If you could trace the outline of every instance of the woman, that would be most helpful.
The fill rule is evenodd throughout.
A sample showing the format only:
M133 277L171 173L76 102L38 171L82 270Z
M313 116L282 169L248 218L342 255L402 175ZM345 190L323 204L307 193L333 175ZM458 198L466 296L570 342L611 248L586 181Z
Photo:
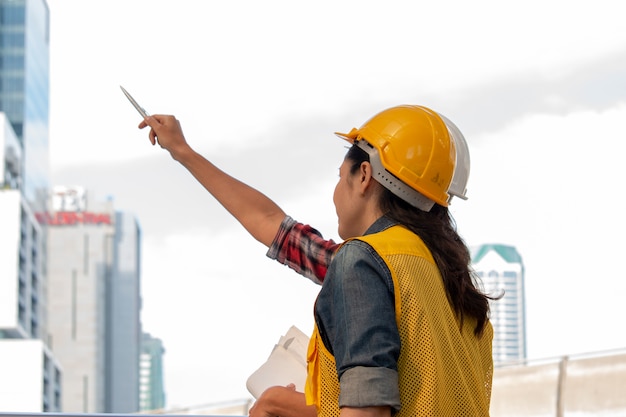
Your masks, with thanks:
M340 177L333 196L338 218L339 235L344 241L339 247L325 240L313 229L294 221L264 195L224 173L189 147L177 120L171 116L151 116L142 121L140 128L151 126L150 139L153 144L157 142L190 171L244 226L256 238L270 248L268 255L309 276L314 275L324 282L315 306L315 327L308 353L308 378L304 394L287 387L272 387L263 394L250 411L250 416L381 416L400 415L473 416L488 415L492 366L491 353L492 330L488 320L488 298L477 289L472 280L469 252L456 232L448 211L449 189L458 164L454 139L455 127L438 113L421 106L398 106L379 113L359 128L340 136L353 143L340 168Z

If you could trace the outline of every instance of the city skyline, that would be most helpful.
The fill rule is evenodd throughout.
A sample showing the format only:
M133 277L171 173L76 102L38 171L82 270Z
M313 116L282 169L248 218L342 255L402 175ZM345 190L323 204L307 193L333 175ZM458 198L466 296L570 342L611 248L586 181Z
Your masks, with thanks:
M247 396L244 380L266 359L277 337L293 323L305 331L311 328L311 308L318 288L265 258L264 251L165 151L149 145L146 132L135 129L141 119L119 90L121 84L151 113L173 113L180 119L189 142L226 171L264 191L296 219L316 226L327 237L336 238L336 221L331 196L345 148L332 133L356 127L382 108L409 102L431 106L455 122L467 138L472 160L467 201L455 200L450 208L468 245L498 243L516 246L524 258L526 269L528 355L530 359L625 347L626 336L618 331L624 318L620 296L626 289L619 262L623 245L611 243L626 230L625 218L597 213L611 209L623 175L620 158L626 145L621 127L626 116L626 40L616 2L604 1L593 5L560 1L533 1L517 6L491 1L472 2L448 1L419 6L409 1L391 1L383 6L365 2L319 2L313 7L287 2L176 2L111 1L106 4L71 0L51 0L51 165L54 184L79 184L114 199L117 207L136 213L143 227L143 320L146 331L159 335L167 349L164 366L169 406L186 406Z

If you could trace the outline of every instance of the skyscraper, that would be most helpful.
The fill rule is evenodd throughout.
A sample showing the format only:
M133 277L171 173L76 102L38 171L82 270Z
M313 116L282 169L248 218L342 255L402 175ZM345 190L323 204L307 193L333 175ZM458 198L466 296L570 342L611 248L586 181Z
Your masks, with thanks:
M115 231L113 238L113 257L107 289L107 311L106 315L107 325L107 398L105 412L112 413L124 413L139 411L139 374L142 332L140 316L141 304L141 294L140 287L141 229L136 218L132 214L116 211L114 223Z
M139 368L141 337L140 308L140 227L133 216L115 211L112 201L93 201L82 187L55 187L52 200L52 212L40 214L41 221L48 224L49 278L50 303L49 308L49 328L54 353L62 364L64 372L64 411L79 413L131 413L139 410Z
M50 179L49 174L49 11L46 0L0 0L0 111L4 112L13 128L22 149L23 179L21 186L24 195L34 210L41 211L46 203Z
M472 259L473 267L479 278L483 290L490 295L504 295L501 299L490 302L491 320L494 329L493 350L493 357L496 364L526 358L526 333L524 285L524 268L521 256L515 247L499 244L485 244L472 249Z
M13 130L4 113L0 112L0 390L0 410L22 412L61 411L62 406L61 367L47 345L47 332L45 324L45 278L42 252L45 246L43 233L34 213L20 192L19 186L22 176L21 147Z
M31 412L61 410L61 373L59 365L49 349L46 314L46 228L36 220L35 213L45 207L49 181L48 165L49 29L49 10L45 0L0 0L0 224L0 346L2 360L0 376L0 384L14 394L0 396L0 409Z

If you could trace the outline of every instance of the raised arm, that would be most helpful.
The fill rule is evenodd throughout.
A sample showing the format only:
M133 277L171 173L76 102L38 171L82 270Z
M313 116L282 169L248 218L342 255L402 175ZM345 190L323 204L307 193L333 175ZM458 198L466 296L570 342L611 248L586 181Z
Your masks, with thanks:
M273 240L285 215L284 211L269 198L257 190L229 175L191 148L184 137L180 123L173 115L154 115L148 117L138 125L140 129L150 126L149 138L153 145L158 143L161 147L169 152L173 159L182 164L204 187L215 198L234 216L255 239L269 247Z

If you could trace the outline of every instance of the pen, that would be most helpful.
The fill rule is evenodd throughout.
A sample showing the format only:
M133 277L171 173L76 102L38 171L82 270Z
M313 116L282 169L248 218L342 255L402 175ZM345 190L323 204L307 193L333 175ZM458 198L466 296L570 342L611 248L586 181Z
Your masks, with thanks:
M120 85L120 88L131 103L141 115L144 119L145 118L149 116L149 114L144 108L140 106L132 96Z

